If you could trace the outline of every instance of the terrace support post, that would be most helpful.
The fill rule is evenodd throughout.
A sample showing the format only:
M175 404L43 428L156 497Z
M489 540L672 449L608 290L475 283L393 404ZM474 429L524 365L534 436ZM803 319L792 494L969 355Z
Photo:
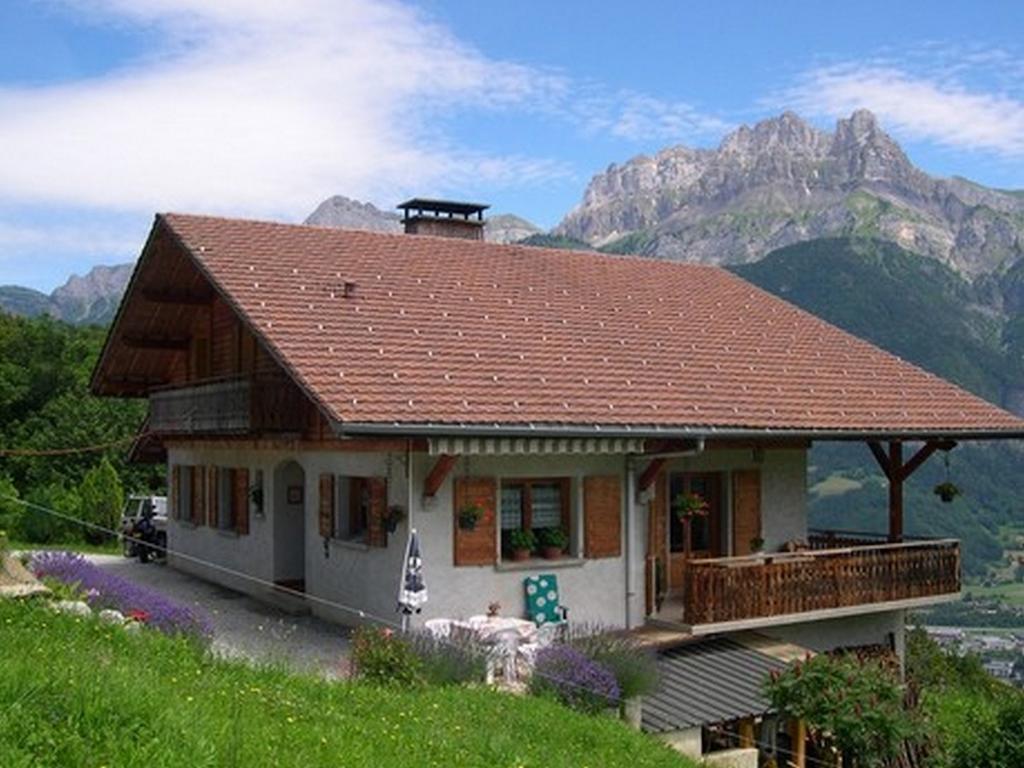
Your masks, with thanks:
M889 447L889 541L894 543L903 541L903 503L904 499L903 488L905 478L903 460L903 444L899 441L891 441Z
M795 768L806 768L806 722L802 719L792 720L790 726L790 732L792 744L791 751L791 765Z
M754 736L754 722L753 718L745 718L739 722L738 729L739 747L746 749L754 747L755 743Z

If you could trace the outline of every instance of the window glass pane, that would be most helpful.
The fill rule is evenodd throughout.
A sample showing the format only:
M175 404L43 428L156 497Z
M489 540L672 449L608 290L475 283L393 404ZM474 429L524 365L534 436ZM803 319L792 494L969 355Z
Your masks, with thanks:
M531 485L532 528L536 529L541 528L562 527L562 510L561 487L557 482Z
M342 476L336 476L335 481L336 496L335 503L335 511L333 525L333 534L335 538L344 539L349 538L350 496L350 485L349 478Z
M232 507L233 497L233 473L231 469L218 469L217 487L218 501L218 527L223 530L234 528L234 519Z
M503 530L514 529L518 529L522 527L522 486L503 486L501 490L501 527Z

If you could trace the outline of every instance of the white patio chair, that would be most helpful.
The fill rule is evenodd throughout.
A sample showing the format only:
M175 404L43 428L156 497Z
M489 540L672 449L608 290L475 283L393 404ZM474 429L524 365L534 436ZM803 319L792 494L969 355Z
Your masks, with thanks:
M505 682L510 683L517 681L517 659L520 637L518 631L514 629L507 629L495 633L486 640L489 649L486 672L486 684L493 684L496 673L500 669Z

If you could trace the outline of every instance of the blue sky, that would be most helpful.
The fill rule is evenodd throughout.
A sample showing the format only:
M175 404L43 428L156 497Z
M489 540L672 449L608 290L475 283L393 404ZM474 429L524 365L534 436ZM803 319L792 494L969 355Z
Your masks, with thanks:
M732 129L790 108L823 128L860 107L872 108L917 164L935 175L962 175L993 186L1024 189L1024 3L631 2L485 3L438 0L69 0L6 0L0 10L0 280L49 290L95 264L126 262L138 253L155 210L179 210L299 221L329 194L345 194L388 207L412 193L478 199L551 227L578 201L589 178L608 164L674 144L714 146Z

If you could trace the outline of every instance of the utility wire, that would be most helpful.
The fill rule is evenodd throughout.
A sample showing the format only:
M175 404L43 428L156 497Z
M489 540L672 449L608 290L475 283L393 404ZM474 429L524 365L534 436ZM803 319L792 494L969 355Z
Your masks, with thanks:
M71 455L86 453L101 452L112 448L131 443L148 435L150 432L143 432L135 435L104 443L86 446L55 449L20 449L0 448L0 457L39 457Z

